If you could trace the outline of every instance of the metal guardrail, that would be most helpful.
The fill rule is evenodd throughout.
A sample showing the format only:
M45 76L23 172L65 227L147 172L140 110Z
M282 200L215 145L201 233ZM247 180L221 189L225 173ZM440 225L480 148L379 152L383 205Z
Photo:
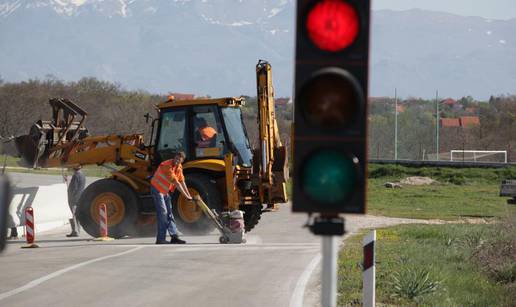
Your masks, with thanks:
M396 160L374 159L369 159L369 163L380 164L392 164L405 166L418 167L442 167L465 168L503 168L512 166L516 166L516 163L483 162L461 161L445 161L427 160L423 161L419 160Z

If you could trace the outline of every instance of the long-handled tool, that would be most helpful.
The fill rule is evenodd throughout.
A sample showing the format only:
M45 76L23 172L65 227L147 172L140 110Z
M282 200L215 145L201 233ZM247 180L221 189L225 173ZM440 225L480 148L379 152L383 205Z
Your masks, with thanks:
M200 207L207 217L211 219L219 231L221 235L219 238L219 242L222 244L237 244L246 243L245 233L244 229L232 229L227 225L230 225L230 216L228 212L227 217L227 221L224 221L223 217L216 212L211 210L204 202L198 194L193 197L193 202Z

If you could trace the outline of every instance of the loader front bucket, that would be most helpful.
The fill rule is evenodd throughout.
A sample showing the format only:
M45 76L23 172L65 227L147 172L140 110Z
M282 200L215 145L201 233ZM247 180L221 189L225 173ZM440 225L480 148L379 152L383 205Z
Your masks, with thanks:
M31 168L44 167L46 163L47 158L45 152L47 142L46 139L46 133L42 130L41 126L37 123L32 126L28 135L19 136L15 138L15 146L19 156L21 157L21 161L18 163L22 166Z
M22 158L20 163L24 166L33 168L42 167L46 167L49 159L54 160L62 158L67 152L61 148L67 143L73 142L84 138L88 136L88 131L83 125L86 118L87 114L84 110L70 100L63 98L53 98L48 101L52 109L52 119L48 121L39 120L32 125L28 134L15 138L15 145L19 155ZM74 120L78 117L79 121Z

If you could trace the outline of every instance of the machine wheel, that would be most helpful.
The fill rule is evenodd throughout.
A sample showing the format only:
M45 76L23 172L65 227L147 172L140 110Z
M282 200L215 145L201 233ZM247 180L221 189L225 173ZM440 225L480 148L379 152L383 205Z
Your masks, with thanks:
M99 220L99 209L101 204L106 203L108 219L108 234L110 237L119 238L124 236L133 234L135 230L135 226L138 216L138 199L136 194L132 189L122 182L112 179L103 179L95 182L88 186L82 194L80 198L77 210L77 217L82 228L91 236L96 237L100 237Z
M205 234L209 233L215 229L215 226L211 220L203 213L201 208L197 206L192 202L188 201L177 191L173 195L172 207L179 231L188 234ZM192 196L199 195L209 208L217 210L217 212L221 212L223 207L221 197L216 185L215 181L208 176L203 174L186 174L185 176L186 184Z
M242 210L244 211L244 215L245 231L248 232L252 230L258 223L261 217L262 210L262 206L260 205L253 205L251 206L244 206Z

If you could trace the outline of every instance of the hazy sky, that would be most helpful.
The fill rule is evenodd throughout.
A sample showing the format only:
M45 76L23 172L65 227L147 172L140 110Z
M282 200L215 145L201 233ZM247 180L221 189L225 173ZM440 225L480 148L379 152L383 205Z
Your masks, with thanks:
M405 10L415 8L442 11L467 16L478 16L495 19L505 19L516 18L516 0L372 0L374 10L382 9Z

